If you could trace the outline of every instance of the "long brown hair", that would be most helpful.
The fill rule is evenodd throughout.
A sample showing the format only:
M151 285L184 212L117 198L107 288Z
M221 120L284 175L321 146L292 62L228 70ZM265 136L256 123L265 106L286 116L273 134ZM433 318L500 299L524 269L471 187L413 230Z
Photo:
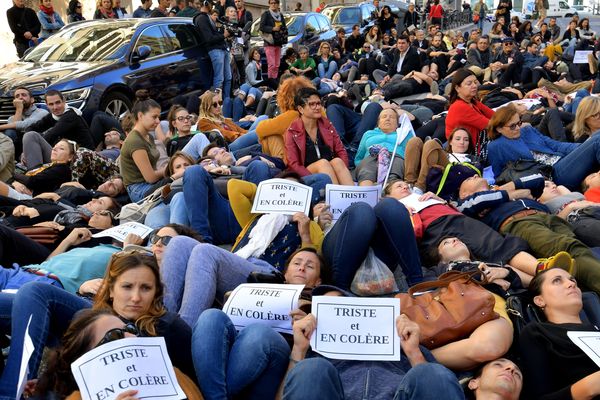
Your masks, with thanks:
M134 321L139 330L153 336L156 336L156 326L158 319L166 313L163 300L164 289L160 279L159 269L155 256L138 252L118 252L113 255L107 268L101 288L95 296L93 309L106 309L113 310L113 301L110 295L111 290L113 289L116 281L123 273L141 266L148 267L154 275L156 291L153 301L147 313Z
M188 110L184 107L180 105L172 105L170 109L167 116L168 125L169 129L172 133L173 134L175 134L177 130L174 125L174 121L176 120L176 114L180 111L186 111Z
M308 88L306 87L314 88L314 86L310 80L303 76L299 76L297 77L291 78L284 81L278 88L277 103L282 113L291 110L296 110L294 102L294 98L298 91L302 88Z

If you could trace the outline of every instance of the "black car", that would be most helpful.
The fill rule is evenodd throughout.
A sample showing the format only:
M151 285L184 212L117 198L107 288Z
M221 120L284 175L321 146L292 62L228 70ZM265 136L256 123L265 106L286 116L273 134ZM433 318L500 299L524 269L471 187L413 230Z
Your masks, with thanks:
M330 5L326 6L322 13L330 19L335 29L343 27L348 35L352 30L352 26L357 25L361 26L361 34L369 30L376 22L377 18L376 10L371 2L362 2L364 3L348 5L344 4ZM396 28L400 34L404 29L404 16L408 9L408 4L402 1L392 0L380 1L380 7L389 6L393 14L396 14L399 18Z
M319 13L313 12L304 13L296 12L291 13L285 13L284 16L288 30L288 43L285 47L292 47L297 50L301 46L308 47L310 55L316 53L322 41L332 42L336 35L335 30L327 17ZM259 31L260 23L260 17L253 24L251 30L251 46L256 46L263 47L264 45L262 38Z
M0 80L0 124L15 112L11 98L15 87L25 86L31 89L36 99L41 102L41 98L48 89L57 89L65 95L68 105L82 110L85 118L89 121L95 111L101 110L120 117L131 108L136 90L147 89L151 97L161 104L162 111L166 112L176 97L183 96L182 101L209 88L212 80L212 68L206 51L199 46L200 40L190 18L157 18L153 19L114 19L85 21L69 24L26 54L21 60L5 67Z

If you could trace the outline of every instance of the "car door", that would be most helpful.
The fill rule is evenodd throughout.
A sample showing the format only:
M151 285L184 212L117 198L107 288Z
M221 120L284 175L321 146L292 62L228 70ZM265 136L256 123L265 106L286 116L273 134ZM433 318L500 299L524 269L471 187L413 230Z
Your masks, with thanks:
M186 99L190 96L197 95L201 92L209 88L212 82L212 65L205 49L201 48L199 39L195 29L191 24L185 23L169 23L162 26L163 31L169 39L174 50L169 59L170 64L166 67L174 70L174 75L177 82L177 87L173 97L183 95Z
M173 66L171 57L173 52L170 39L165 36L159 24L145 27L138 36L133 47L133 52L130 57L142 46L146 46L150 47L150 54L145 58L138 62L130 61L130 71L125 77L126 84L134 91L142 89L147 90L151 98L159 102L163 112L168 110L172 94L177 90L176 66Z
M310 54L314 54L318 49L319 38L320 28L317 20L315 15L311 14L306 17L305 18L304 33L302 41L302 45L308 47Z
M333 40L336 36L336 33L334 29L328 19L328 18L323 15L316 15L317 20L320 28L320 41L328 41L331 45Z

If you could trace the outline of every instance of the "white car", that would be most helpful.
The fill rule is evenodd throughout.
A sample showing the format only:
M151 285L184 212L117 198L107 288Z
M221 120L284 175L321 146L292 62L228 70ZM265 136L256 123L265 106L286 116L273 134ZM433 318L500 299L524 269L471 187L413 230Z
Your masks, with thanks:
M576 9L571 6L564 0L549 0L549 4L550 8L547 10L547 17L569 18L575 15L579 15ZM534 6L534 1L530 1L523 7L523 12L528 20L532 18Z
M570 6L575 9L580 18L585 18L585 17L589 18L593 16L593 11L590 6L578 5L577 5Z

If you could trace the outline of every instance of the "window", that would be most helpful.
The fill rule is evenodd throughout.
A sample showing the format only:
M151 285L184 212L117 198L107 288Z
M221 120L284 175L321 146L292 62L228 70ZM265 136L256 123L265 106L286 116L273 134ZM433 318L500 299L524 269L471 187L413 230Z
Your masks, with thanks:
M318 15L316 16L320 27L320 32L326 32L332 29L326 17L322 15Z
M340 11L337 18L337 23L341 25L349 25L360 24L361 20L360 9L357 7L351 7L349 8L345 8Z
M153 26L144 30L142 34L139 37L137 42L136 49L144 45L149 46L151 50L150 54L148 58L159 56L167 53L171 50L170 41L163 35L161 30L159 26Z
M366 5L362 7L361 6L362 18L365 21L369 21L371 18L374 12L376 12L376 8L374 6L370 5Z
M305 32L308 33L316 34L318 33L320 29L316 17L311 15L307 20L305 26Z
M186 24L171 24L163 26L167 37L170 38L171 44L173 49L178 50L183 49L187 49L198 45L198 43L192 27Z

